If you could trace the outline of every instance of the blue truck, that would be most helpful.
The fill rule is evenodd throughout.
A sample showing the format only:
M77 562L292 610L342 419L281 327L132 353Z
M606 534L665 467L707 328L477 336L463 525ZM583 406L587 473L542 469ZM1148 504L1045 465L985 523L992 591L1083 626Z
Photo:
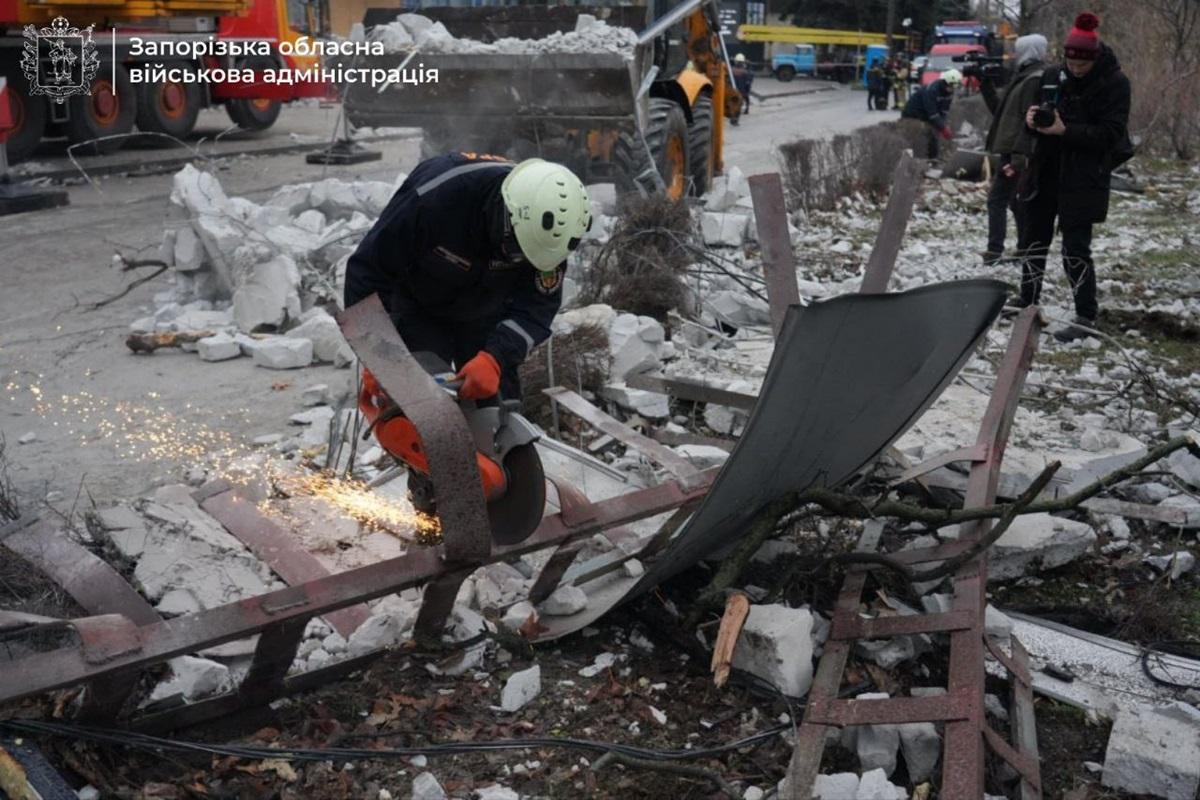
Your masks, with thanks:
M822 77L848 83L860 73L865 85L867 69L875 60L887 60L887 47L883 45L869 45L862 57L856 58L851 54L840 60L817 60L815 45L810 44L796 44L793 52L777 54L772 58L771 67L772 72L777 79L783 82L791 81L799 74L815 77Z
M772 59L772 72L777 79L784 82L791 81L798 74L814 76L818 75L815 48L812 44L796 44L793 53L783 53L775 55Z

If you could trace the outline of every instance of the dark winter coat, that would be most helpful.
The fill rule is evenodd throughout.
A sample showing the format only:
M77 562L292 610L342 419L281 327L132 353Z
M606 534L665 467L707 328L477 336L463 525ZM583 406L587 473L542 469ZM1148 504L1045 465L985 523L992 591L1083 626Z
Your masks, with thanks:
M1091 71L1081 79L1074 78L1064 67L1059 74L1059 84L1055 104L1065 125L1065 132L1060 137L1037 134L1033 166L1038 184L1057 178L1059 191L1059 219L1063 225L1104 222L1107 215L1113 154L1127 141L1131 94L1130 84L1112 50L1103 44L1101 53Z
M986 138L986 151L1004 157L1015 155L1028 156L1033 154L1035 140L1033 133L1025 124L1025 116L1029 107L1038 104L1042 76L1045 69L1044 62L1033 61L1026 64L1014 75L1005 91L998 96L992 80L982 80L981 88L984 99L994 117Z
M927 122L935 128L939 130L947 126L948 115L953 99L953 91L944 80L938 79L928 85L917 90L911 95L902 113L902 118L920 119Z
M748 98L750 94L754 77L753 73L748 67L736 66L732 70L732 77L735 87L742 96Z
M484 347L506 369L520 364L532 349L550 336L550 325L561 304L564 263L552 276L540 273L527 262L514 263L494 257L488 218L499 198L500 185L514 164L501 159L470 154L451 154L432 158L418 165L396 192L348 262L345 295L347 307L377 292L393 320L417 313L446 321L495 325Z

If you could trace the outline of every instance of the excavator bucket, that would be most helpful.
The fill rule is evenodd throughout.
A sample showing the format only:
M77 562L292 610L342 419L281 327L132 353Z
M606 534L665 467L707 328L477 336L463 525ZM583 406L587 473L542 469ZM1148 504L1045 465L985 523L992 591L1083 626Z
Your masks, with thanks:
M421 52L407 64L407 69L438 69L438 82L391 85L383 89L362 83L350 85L345 104L348 118L355 126L390 127L422 127L435 140L505 142L521 139L540 141L562 136L571 129L619 128L631 130L635 127L635 96L647 67L640 52L629 59L617 53L465 54ZM557 31L571 32L581 14L591 14L611 25L640 30L647 20L645 7L592 7L501 6L473 8L447 7L422 9L419 13L445 25L453 36L490 43L502 38L541 39ZM359 66L387 70L401 66L408 54L399 52L367 57ZM367 29L392 22L401 12L395 9L369 9L363 20Z

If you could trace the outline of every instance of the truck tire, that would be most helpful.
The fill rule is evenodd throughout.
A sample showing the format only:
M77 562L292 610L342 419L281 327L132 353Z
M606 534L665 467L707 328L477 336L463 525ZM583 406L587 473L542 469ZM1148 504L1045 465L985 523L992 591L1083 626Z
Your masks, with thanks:
M709 190L712 182L714 162L712 147L713 108L711 95L700 93L692 107L692 123L688 130L688 138L691 182L691 193L699 197Z
M796 77L796 70L793 66L787 65L783 65L778 68L775 73L777 80L784 82L790 82Z
M91 85L91 93L86 95L75 95L67 100L69 116L64 127L70 144L90 143L77 148L78 152L97 155L114 152L125 145L127 138L118 138L95 142L91 141L108 136L132 133L137 115L137 93L123 64L102 63Z
M652 98L649 103L648 122L644 134L654 165L662 179L667 197L673 200L682 199L687 191L689 172L688 143L688 128L685 113L676 102L663 98ZM617 191L624 193L637 192L639 186L648 193L654 194L658 186L651 175L640 179L647 172L650 165L646 148L636 135L622 134L614 146L613 157Z
M136 121L138 129L145 132L166 134L178 138L186 137L193 129L203 100L203 93L198 83L164 82L151 84L139 84L138 91L137 116ZM147 143L156 146L169 146L173 143L159 137L144 137ZM188 67L187 63L175 62L166 65L167 69Z
M237 98L225 101L226 111L232 122L239 127L248 131L261 131L270 128L278 118L283 102L264 98L252 99ZM276 69L278 65L270 58L263 56L245 58L238 65L238 69L247 69L260 71Z
M41 140L46 127L47 115L46 101L40 97L31 97L29 93L29 84L19 67L5 63L4 75L7 79L10 108L15 129L10 131L6 145L8 158L13 162L21 161L33 154Z

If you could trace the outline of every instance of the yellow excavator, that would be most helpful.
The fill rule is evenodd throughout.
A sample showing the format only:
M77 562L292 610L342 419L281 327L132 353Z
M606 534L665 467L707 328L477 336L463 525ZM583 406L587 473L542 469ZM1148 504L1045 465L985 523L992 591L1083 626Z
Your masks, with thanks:
M541 39L557 31L572 32L581 14L589 14L608 24L640 31L632 52L448 53L399 52L370 57L367 67L389 69L404 65L438 70L438 82L377 87L351 84L345 100L347 117L354 126L423 127L425 154L454 150L491 153L519 159L538 155L570 166L586 183L612 181L620 192L663 192L673 199L708 191L714 175L722 173L724 119L738 116L743 102L732 82L730 64L720 34L716 0L689 0L645 23L651 7L517 6L423 8L419 13L443 24L453 36L490 43L502 38ZM401 12L395 9L369 9L363 21L366 30L396 20Z

